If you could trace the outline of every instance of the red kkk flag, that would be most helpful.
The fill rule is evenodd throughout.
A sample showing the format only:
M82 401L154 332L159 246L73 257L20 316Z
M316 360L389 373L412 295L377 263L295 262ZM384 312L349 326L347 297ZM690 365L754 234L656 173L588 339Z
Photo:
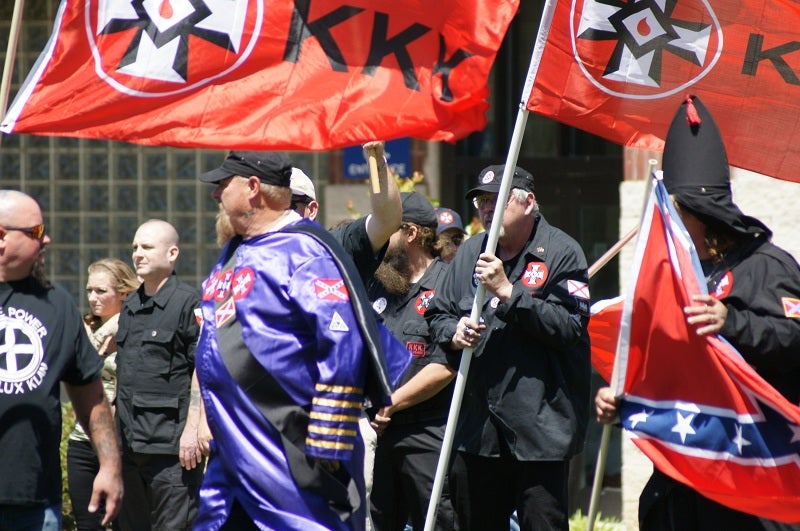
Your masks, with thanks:
M114 139L141 144L215 148L320 150L403 136L453 141L485 126L488 73L509 23L516 12L518 0L401 0L380 3L362 0L63 0L49 41L0 126L3 132Z
M675 108L688 93L698 95L712 111L727 146L730 165L800 183L800 76L800 40L796 28L800 27L800 6L793 2L709 0L647 1L572 0L548 2L538 41L544 44L537 49L538 69L527 109L627 146L660 150Z
M731 345L717 335L700 336L686 322L683 307L689 305L692 294L707 293L698 257L662 183L657 181L643 217L635 252L633 279L623 306L614 387L623 392L619 418L638 446L662 472L693 488L706 497L738 510L781 521L800 522L800 407L789 402L757 374Z

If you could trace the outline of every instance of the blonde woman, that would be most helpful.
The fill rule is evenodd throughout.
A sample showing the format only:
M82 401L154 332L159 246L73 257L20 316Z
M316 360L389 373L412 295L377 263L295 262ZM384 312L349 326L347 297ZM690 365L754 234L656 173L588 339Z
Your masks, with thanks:
M83 319L90 339L103 360L102 379L109 401L114 398L116 374L116 345L114 341L120 309L126 296L137 289L140 283L132 269L119 259L107 258L92 263L88 268L89 277L87 281L86 290L90 311ZM67 462L68 487L78 530L83 531L105 529L100 523L103 516L100 511L91 514L88 510L94 479L98 469L98 461L92 445L80 424L76 423L68 441Z

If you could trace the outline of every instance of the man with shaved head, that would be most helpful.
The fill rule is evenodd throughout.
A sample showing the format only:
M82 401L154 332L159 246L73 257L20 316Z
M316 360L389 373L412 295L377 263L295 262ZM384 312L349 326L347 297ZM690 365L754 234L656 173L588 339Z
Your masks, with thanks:
M126 494L119 522L122 530L188 530L197 512L198 491L202 478L202 459L197 442L198 409L190 407L190 390L199 326L194 313L200 302L199 291L178 280L173 268L179 254L179 237L175 228L164 220L152 219L142 224L135 233L132 246L132 262L137 275L142 281L140 288L125 300L119 317L117 366L118 388L116 402L123 454L123 476Z
M100 467L94 482L89 512L102 511L103 525L113 519L119 509L123 493L119 450L110 407L104 393L101 378L102 361L84 331L82 320L73 299L63 288L50 284L44 276L43 253L51 238L45 233L41 208L33 198L18 191L0 190L0 471L0 526L9 529L61 530L61 481L59 451L61 431L60 385L63 381L79 421L89 435L97 454Z

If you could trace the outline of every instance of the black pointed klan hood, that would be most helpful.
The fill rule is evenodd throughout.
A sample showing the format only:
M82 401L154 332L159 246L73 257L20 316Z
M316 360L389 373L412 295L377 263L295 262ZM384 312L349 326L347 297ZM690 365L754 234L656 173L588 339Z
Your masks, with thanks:
M708 110L697 96L687 96L678 109L666 136L662 162L663 182L667 190L681 206L687 208L706 225L714 227L726 227L738 233L747 234L765 233L769 238L771 231L758 219L745 215L733 201L730 183L730 171L723 141L717 126Z

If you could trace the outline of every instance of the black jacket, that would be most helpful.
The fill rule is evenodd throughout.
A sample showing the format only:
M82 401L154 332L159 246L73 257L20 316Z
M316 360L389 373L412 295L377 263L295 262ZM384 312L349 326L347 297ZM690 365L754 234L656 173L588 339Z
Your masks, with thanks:
M466 383L455 440L458 450L485 456L497 456L503 444L517 460L546 460L567 459L582 449L590 411L590 349L587 329L589 304L588 289L581 293L578 287L588 284L587 265L583 252L573 239L538 215L531 238L517 259L504 264L507 277L513 284L512 297L507 303L499 303L488 291L482 314L486 327L476 348ZM448 350L459 318L470 313L476 289L473 279L474 266L488 236L477 235L462 244L447 273L437 287L437 295L426 314L435 341ZM460 351L451 358L453 366L458 367Z
M723 275L715 275L714 284L709 286L709 292L722 300L727 307L728 313L720 334L734 346L757 372L792 403L800 405L800 267L790 255L770 242L765 241Z

